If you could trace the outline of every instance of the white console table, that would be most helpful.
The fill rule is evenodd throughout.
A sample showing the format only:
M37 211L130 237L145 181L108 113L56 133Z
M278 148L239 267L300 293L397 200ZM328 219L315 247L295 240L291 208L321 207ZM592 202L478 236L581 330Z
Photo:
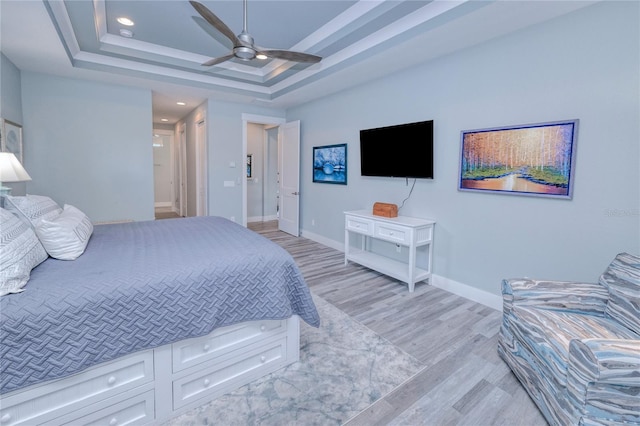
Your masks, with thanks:
M376 216L365 210L345 212L345 266L349 260L392 277L408 284L409 292L413 292L417 281L431 280L433 242L433 236L435 221L431 220L400 216L393 218ZM369 239L377 239L393 243L400 246L408 247L409 251L408 263L400 261L369 251ZM427 250L426 269L416 266L417 247L428 246ZM350 234L358 234L362 236L360 248L352 247L350 241Z

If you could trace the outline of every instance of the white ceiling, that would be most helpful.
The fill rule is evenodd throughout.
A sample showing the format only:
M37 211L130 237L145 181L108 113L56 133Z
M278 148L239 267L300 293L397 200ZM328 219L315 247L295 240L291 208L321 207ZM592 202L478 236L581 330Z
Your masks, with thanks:
M164 118L173 124L207 98L250 103L278 108L287 108L403 69L584 7L594 1L503 0L497 1L460 0L386 0L248 0L248 31L259 46L305 52L324 57L319 64L306 64L277 60L243 62L236 59L211 67L202 67L202 62L229 53L232 44L208 24L187 1L161 0L0 0L1 50L19 69L77 78L148 88L153 92L154 123ZM238 0L200 1L238 35L243 27L242 2ZM115 20L124 15L135 21L132 38L122 37L119 32L124 27ZM186 106L175 105L177 101L186 102Z

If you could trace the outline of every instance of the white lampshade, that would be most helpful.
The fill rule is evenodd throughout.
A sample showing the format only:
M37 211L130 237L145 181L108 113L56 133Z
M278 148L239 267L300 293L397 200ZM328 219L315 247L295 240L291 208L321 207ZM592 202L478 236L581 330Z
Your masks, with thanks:
M0 183L9 182L15 182L28 181L32 180L29 175L13 153L5 152L0 152Z
M11 194L11 188L7 188L6 186L2 186L2 182L23 182L26 180L31 180L31 177L20 163L13 152L0 152L0 196L8 195Z

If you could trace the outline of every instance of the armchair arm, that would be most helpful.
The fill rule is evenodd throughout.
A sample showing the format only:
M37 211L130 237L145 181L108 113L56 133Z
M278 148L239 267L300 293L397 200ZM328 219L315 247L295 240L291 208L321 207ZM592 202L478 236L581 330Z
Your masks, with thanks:
M640 340L606 339L578 339L570 341L567 378L567 391L572 402L580 409L583 416L591 418L601 418L623 422L640 422Z
M609 296L607 288L597 283L589 283L562 281L534 280L529 279L504 279L502 282L503 312L508 315L515 306L537 307L544 309L570 311L603 316Z

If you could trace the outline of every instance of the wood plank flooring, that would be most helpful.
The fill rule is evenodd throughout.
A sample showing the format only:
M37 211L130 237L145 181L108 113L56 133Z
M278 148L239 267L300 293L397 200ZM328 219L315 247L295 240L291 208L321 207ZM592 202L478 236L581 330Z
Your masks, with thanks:
M353 263L344 266L344 253L301 237L297 238L277 230L277 222L250 223L248 227L279 244L292 254L313 292L416 358L425 365L423 370L347 423L351 426L362 425L546 425L545 420L510 370L497 354L497 336L501 320L500 312L423 283L416 284L415 292L410 295L405 284Z

